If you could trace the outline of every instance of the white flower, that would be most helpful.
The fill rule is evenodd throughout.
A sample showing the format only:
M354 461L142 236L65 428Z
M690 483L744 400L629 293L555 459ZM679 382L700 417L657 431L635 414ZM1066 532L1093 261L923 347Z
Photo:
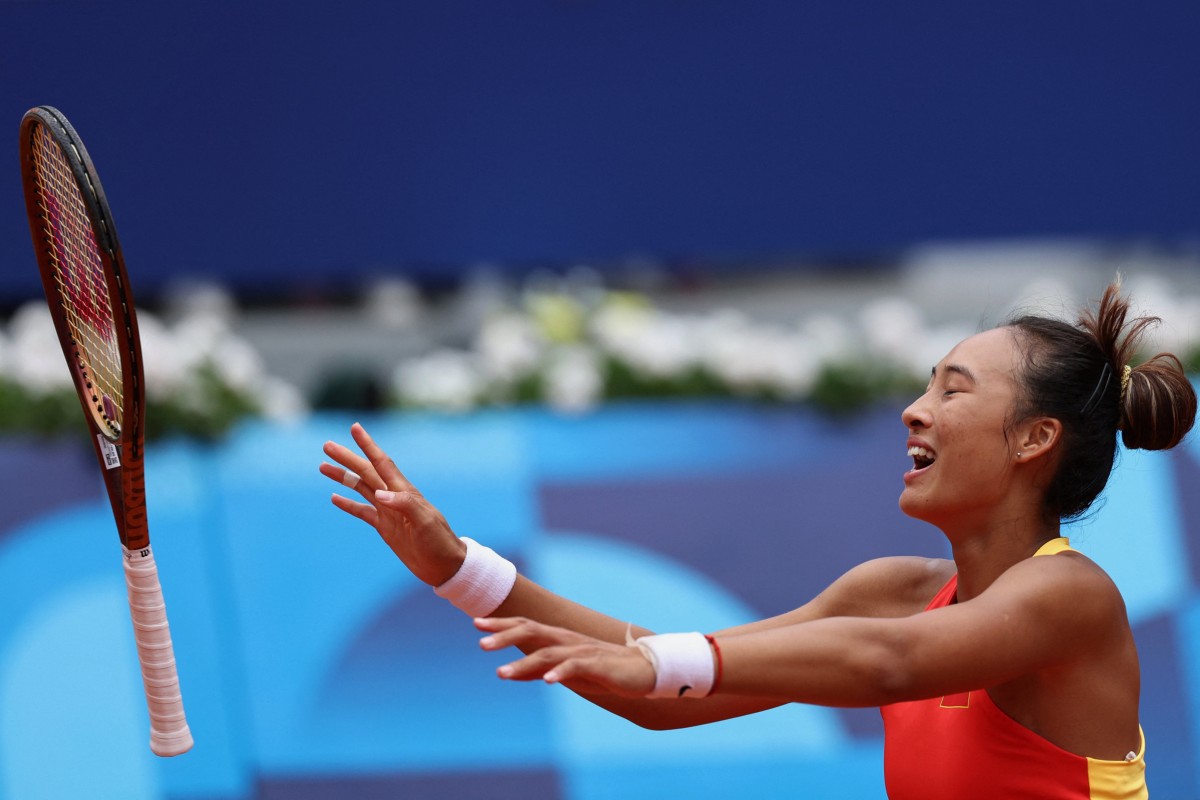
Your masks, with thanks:
M899 298L885 298L868 303L858 315L865 343L871 353L881 355L884 359L905 362L912 351L925 337L925 322L919 309L909 301Z
M265 367L259 354L245 341L228 335L217 342L214 351L209 358L219 380L234 390L240 392L251 392L258 386L265 376Z
M546 370L543 377L547 402L556 409L569 412L582 412L594 407L603 395L603 378L599 359L591 348L580 345L565 345L554 349L547 360Z
M510 383L534 371L543 355L546 346L545 341L533 324L526 318L516 313L506 312L490 316L481 327L475 340L475 348L479 356L481 369L488 378Z
M150 400L165 400L188 384L189 376L198 362L181 357L181 349L174 334L154 315L139 312L138 323L142 347L145 390Z
M830 314L818 314L804 322L801 327L801 331L811 344L815 356L822 362L845 360L853 357L858 353L857 341L848 323L844 320Z
M223 341L231 335L228 321L216 314L193 314L182 318L175 324L173 331L178 342L190 364L200 363L211 357L218 349Z
M632 342L634 346L628 354L633 365L651 376L667 378L681 374L699 363L699 352L693 332L695 327L685 318L659 314L652 318L644 336Z
M11 344L9 356L10 373L16 382L35 394L45 394L73 387L71 369L65 359L49 309L44 302L35 301L26 304L17 311L10 324Z
M458 412L471 410L487 386L473 354L451 350L438 350L423 357L404 362L395 371L393 383L397 395L404 401L418 406Z
M781 331L763 333L756 350L765 385L777 392L785 399L800 399L812 388L822 363L806 336Z
M695 323L687 318L656 311L630 303L617 302L604 306L593 317L591 329L598 344L615 358L648 375L656 377L669 377L677 375L698 364L700 359Z
M751 389L758 379L754 364L747 354L755 347L754 333L745 316L738 311L726 309L714 312L704 317L696 327L700 361L706 369L724 383L735 389Z
M291 423L299 420L307 414L308 407L301 392L293 385L278 378L267 376L255 387L254 396L257 404L266 419L279 423Z
M645 306L628 302L616 301L605 304L596 312L591 320L590 330L593 336L600 345L615 356L622 357L627 353L635 351L637 347L637 340L645 336L649 326L652 312Z

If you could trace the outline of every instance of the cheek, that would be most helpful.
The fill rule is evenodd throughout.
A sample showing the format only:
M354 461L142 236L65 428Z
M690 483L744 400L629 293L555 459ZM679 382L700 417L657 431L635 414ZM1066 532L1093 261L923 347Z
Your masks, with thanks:
M1011 447L1004 437L1002 430L992 429L977 429L963 432L963 447L955 449L953 469L947 471L952 477L957 476L964 480L995 482L999 476L1005 473L1011 464Z
M981 414L977 417L944 421L941 435L949 445L945 453L949 468L945 477L950 479L993 480L1006 469L1010 462L1012 448L1006 438L1003 424L995 414Z

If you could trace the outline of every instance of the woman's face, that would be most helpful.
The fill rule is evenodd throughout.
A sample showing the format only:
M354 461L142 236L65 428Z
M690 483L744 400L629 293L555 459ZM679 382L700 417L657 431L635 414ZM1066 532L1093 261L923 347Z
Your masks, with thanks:
M1016 447L1007 439L1005 430L1016 402L1017 347L1011 330L1002 327L972 336L959 344L934 368L927 391L904 411L902 419L909 431L908 450L914 465L904 476L904 487L899 503L904 513L942 527L983 522L1007 493Z

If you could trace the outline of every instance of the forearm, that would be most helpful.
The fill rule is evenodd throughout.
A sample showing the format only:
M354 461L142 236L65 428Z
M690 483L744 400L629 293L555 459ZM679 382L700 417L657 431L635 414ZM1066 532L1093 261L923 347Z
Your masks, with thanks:
M563 685L584 699L641 727L659 730L691 727L753 713L779 705L781 701L734 695L714 696L700 699L672 700L631 699L604 692L589 691L587 687L568 681ZM598 640L625 646L627 630L635 637L650 635L650 630L601 613L558 595L522 576L518 576L512 592L492 616L497 617L522 617L582 634ZM536 651L537 645L517 645L526 654Z
M784 701L843 707L871 707L913 698L924 689L915 681L906 659L907 643L895 620L836 617L776 629L726 636L719 639L722 656L722 694L768 696Z
M619 620L557 594L519 574L510 594L490 616L499 617L524 617L541 623L571 630L599 640L620 644L625 644L626 631L630 629L630 622ZM634 624L631 633L636 637L650 634L652 631Z

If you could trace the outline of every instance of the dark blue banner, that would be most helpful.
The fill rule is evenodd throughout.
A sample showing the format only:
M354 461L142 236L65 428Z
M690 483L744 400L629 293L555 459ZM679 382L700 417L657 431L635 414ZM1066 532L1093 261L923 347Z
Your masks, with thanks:
M16 135L21 114L35 104L63 109L83 135L107 188L136 283L147 294L175 275L213 278L256 292L332 291L381 270L446 280L483 261L518 270L537 264L587 261L602 267L633 257L736 265L754 259L862 258L932 239L1063 236L1179 243L1200 232L1200 114L1194 93L1200 73L1200 6L1181 0L1138 6L1114 4L784 3L580 1L315 3L304 0L284 4L0 2L0 115L11 125L11 156L0 160L0 298L9 300L39 291L19 187Z

